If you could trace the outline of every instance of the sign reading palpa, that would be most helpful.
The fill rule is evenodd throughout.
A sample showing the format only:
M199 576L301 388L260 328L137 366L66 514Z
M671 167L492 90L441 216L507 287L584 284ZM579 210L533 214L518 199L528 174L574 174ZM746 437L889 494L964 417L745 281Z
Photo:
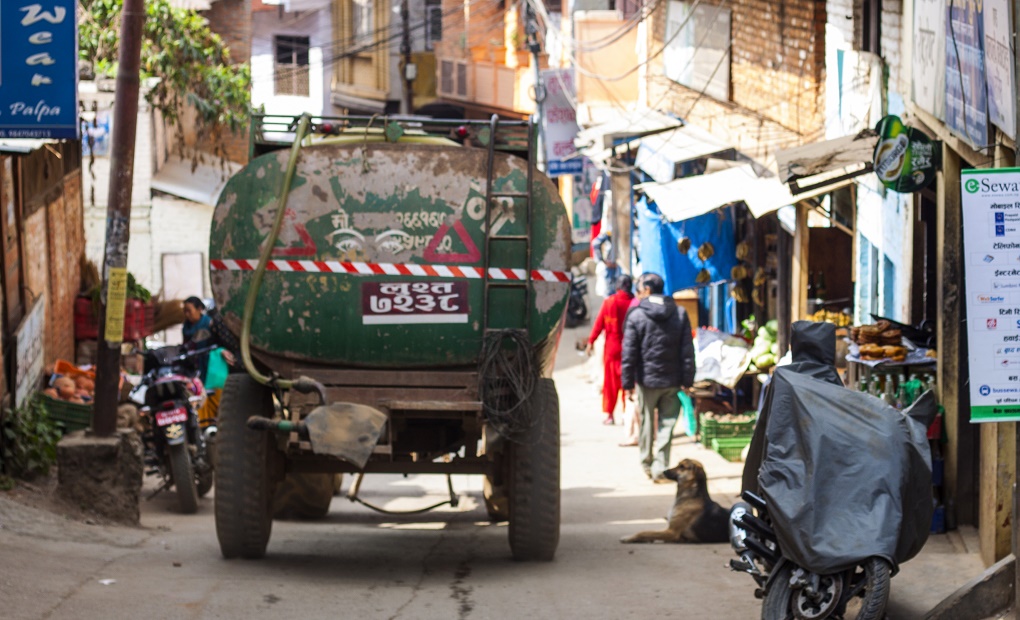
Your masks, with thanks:
M77 2L73 0L48 0L37 2L30 0L3 0L0 4L0 138L54 138L75 139L79 137L77 86L77 33L76 16Z

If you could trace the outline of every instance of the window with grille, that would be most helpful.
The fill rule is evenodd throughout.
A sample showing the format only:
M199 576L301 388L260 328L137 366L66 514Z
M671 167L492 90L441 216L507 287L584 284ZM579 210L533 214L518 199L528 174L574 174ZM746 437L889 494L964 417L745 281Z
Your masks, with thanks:
M374 13L374 0L353 0L352 6L353 10L351 15L352 19L351 29L354 35L354 45L360 48L371 45L375 42Z
M309 37L289 36L275 36L275 62L274 69L275 83L274 94L281 95L309 96Z
M443 13L441 4L441 0L426 0L425 5L425 49L430 51L434 49L435 43L442 40L442 19Z

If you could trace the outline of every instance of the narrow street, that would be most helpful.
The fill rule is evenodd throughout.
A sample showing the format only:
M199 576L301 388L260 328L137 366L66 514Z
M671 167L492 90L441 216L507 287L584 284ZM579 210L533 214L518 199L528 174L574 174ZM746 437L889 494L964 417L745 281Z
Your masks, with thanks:
M750 577L728 571L729 545L621 545L618 538L642 529L657 529L670 506L675 487L648 483L636 462L636 449L618 447L623 427L602 427L597 395L586 379L574 343L588 328L564 331L556 373L563 418L562 536L556 560L548 564L514 563L510 558L505 524L488 524L481 502L481 480L458 475L453 481L461 505L415 516L385 516L337 497L324 522L276 521L266 560L228 562L221 558L215 534L212 497L202 500L197 516L177 516L172 492L143 503L141 529L87 525L0 499L0 615L9 620L47 618L370 618L377 619L579 618L754 618L761 614ZM958 554L961 536L933 536L923 554L905 566L893 582L890 618L917 618L982 567L976 554ZM441 477L374 476L364 481L362 498L391 510L407 510L443 500L446 484ZM740 463L728 463L684 437L676 440L673 461L690 456L705 463L715 500L729 506L739 486Z

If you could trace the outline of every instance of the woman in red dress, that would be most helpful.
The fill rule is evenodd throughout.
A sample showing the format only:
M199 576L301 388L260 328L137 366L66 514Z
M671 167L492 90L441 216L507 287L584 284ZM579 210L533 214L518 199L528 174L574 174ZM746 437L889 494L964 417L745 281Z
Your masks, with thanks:
M622 345L624 321L633 297L631 276L623 274L616 279L616 292L604 300L589 337L585 353L592 355L595 341L605 331L604 358L604 378L602 394L603 400L604 424L611 425L615 423L614 412L621 388L621 371Z

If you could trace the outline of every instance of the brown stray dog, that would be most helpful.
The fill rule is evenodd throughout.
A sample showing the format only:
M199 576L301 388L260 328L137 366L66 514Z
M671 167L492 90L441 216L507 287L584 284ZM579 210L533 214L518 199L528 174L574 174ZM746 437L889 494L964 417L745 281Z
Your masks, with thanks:
M720 543L729 541L728 521L729 513L710 498L707 487L707 479L704 468L700 462L692 459L685 459L673 468L663 472L666 477L677 482L677 491L674 502L668 518L668 529L659 531L645 531L620 539L624 543L645 543L656 542L679 543Z

